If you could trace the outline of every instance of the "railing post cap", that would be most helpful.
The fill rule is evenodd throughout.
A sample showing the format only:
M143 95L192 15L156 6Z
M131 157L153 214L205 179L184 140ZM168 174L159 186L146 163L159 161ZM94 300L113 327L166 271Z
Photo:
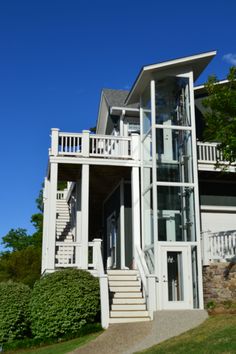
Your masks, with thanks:
M96 238L92 240L94 241L92 242L102 242L102 239L98 238Z
M131 133L131 136L139 136L141 134L135 133Z
M60 129L58 128L51 128L51 131L60 131Z
M90 133L90 130L82 130L83 133Z

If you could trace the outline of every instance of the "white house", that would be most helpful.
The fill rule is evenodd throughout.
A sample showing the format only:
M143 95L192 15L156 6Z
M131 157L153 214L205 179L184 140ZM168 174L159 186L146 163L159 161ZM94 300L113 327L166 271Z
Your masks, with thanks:
M223 261L235 254L236 242L235 220L236 208L235 170L232 166L227 174L220 173L215 167L218 151L215 144L201 142L202 128L202 98L205 94L202 86L194 87L194 83L217 52L209 52L142 67L130 91L118 90L102 90L95 135L86 130L81 133L68 133L52 129L48 168L44 190L44 216L42 270L43 274L63 268L71 267L89 270L100 279L102 319L102 325L106 327L110 323L152 320L154 311L162 309L203 309L202 267L216 261ZM58 182L64 182L65 189L59 191Z

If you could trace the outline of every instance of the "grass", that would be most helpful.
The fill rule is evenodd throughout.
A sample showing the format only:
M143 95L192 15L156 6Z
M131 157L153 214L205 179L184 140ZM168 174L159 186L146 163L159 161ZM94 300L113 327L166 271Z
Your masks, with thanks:
M24 350L6 351L6 353L11 354L21 354L25 353L31 354L29 353L36 354L65 354L85 344L94 339L99 335L101 334L101 332L97 332L95 333L89 334L75 339L64 342L59 343L42 347L38 348L26 349Z
M236 353L236 315L219 315L215 316L212 316L201 325L196 328L176 337L161 343L139 353L154 354L165 354L167 353L184 354L194 353L199 354L215 354L217 353L226 354Z

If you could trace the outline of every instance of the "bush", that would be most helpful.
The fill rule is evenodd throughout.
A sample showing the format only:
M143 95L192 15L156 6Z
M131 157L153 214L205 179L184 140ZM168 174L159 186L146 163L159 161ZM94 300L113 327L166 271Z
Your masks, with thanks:
M83 325L94 322L99 311L99 304L100 300L98 279L93 277L89 272L80 270L71 269L67 269L44 276L41 280L36 282L32 292L31 305L31 313L32 329L33 335L37 338L48 338L63 337L69 333L77 333Z
M31 291L29 287L25 285L20 283L8 282L1 282L0 285L0 343L11 341L24 338L30 335L30 326L29 319L30 315L29 308L29 304Z

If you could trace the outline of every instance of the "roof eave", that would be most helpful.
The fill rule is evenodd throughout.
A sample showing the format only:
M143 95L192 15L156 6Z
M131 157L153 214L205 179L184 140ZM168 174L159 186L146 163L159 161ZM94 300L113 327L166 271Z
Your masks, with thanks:
M129 93L126 99L125 104L131 104L138 101L139 97L142 87L147 80L150 79L154 72L162 71L181 66L191 66L194 73L194 82L198 78L201 73L217 53L216 51L211 51L204 53L195 55L164 62L159 63L146 66L142 68Z

